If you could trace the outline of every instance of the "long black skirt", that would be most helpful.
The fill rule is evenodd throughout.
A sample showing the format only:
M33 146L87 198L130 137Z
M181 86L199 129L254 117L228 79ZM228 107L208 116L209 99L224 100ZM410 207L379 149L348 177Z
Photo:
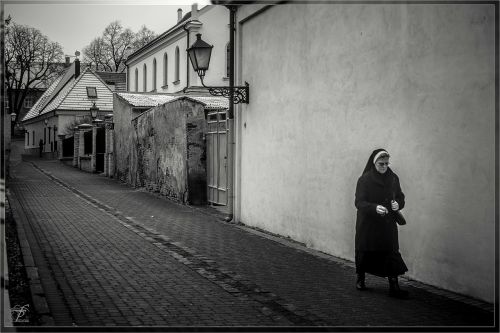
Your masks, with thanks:
M395 277L403 274L409 270L403 260L399 251L381 252L383 251L355 251L355 255L356 273L367 273L382 277Z

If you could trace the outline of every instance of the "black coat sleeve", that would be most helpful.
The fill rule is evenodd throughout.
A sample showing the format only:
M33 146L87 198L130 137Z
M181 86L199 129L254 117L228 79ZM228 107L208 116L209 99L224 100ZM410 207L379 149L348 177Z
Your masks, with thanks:
M395 198L396 202L398 202L400 210L404 208L405 206L405 196L401 188L399 179L395 174L395 189L394 187L395 194Z
M365 214L376 214L376 208L377 204L368 201L368 185L366 181L362 177L358 179L356 188L355 199L355 206L357 209Z

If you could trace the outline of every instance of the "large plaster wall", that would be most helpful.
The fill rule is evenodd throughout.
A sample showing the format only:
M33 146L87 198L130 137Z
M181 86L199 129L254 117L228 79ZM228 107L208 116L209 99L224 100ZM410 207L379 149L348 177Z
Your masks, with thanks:
M354 196L356 182L372 150L384 146L391 154L392 167L399 177L408 201L404 213L410 223L400 229L401 252L409 267L408 275L418 280L489 301L494 300L495 257L494 178L495 155L494 4L317 4L313 5L279 5L265 11L239 25L239 76L250 83L251 101L237 113L237 161L236 216L241 222L293 238L315 248L343 258L353 259L355 215ZM238 19L244 19L261 7L249 5L239 8Z

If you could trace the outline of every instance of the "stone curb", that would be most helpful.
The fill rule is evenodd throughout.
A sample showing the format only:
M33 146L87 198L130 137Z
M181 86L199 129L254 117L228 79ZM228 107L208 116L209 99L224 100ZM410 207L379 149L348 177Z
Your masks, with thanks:
M192 206L184 205L171 201L171 202L204 214L212 217L219 222L231 225L242 230L281 244L296 250L302 251L317 257L328 260L342 266L355 269L355 263L351 260L333 256L314 249L310 248L303 244L266 231L262 230L240 223L228 222L224 220L224 214ZM420 289L430 293L438 295L491 312L494 312L495 305L481 300L476 299L450 291L443 289L414 280L404 274L400 279L401 284ZM66 183L52 174L52 173L42 168L32 161L30 162L35 168L63 186L97 204L111 211L115 210L89 195ZM154 194L156 193L146 192L164 200L169 200L164 197Z
M35 312L38 314L39 320L41 326L54 326L55 323L46 299L44 290L41 283L37 268L34 261L31 248L28 241L26 231L23 224L28 222L21 207L15 207L19 209L12 209L12 215L15 222L16 220L17 231L25 268L29 281L30 292ZM7 198L11 204L17 201L14 194L8 193ZM16 202L13 206L17 206Z
M1 230L1 237L0 242L3 253L2 258L2 269L1 276L2 282L1 286L3 290L3 301L2 328L13 327L13 323L11 313L11 308L9 292L8 290L9 286L9 278L8 267L6 238L6 222L7 212L10 210L8 202L6 199L5 190L5 183L2 179L1 189L2 191L0 201L4 209L2 212L2 225L0 226Z

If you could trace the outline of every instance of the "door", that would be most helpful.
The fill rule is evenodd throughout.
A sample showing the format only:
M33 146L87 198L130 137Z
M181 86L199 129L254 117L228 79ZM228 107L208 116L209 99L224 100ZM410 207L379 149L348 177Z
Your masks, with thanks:
M207 149L207 168L208 202L215 205L227 205L227 131L226 110L217 110L208 113Z
M96 138L96 172L100 172L98 173L104 172L104 165L105 145L106 145L105 138L105 128L101 127L97 127Z

